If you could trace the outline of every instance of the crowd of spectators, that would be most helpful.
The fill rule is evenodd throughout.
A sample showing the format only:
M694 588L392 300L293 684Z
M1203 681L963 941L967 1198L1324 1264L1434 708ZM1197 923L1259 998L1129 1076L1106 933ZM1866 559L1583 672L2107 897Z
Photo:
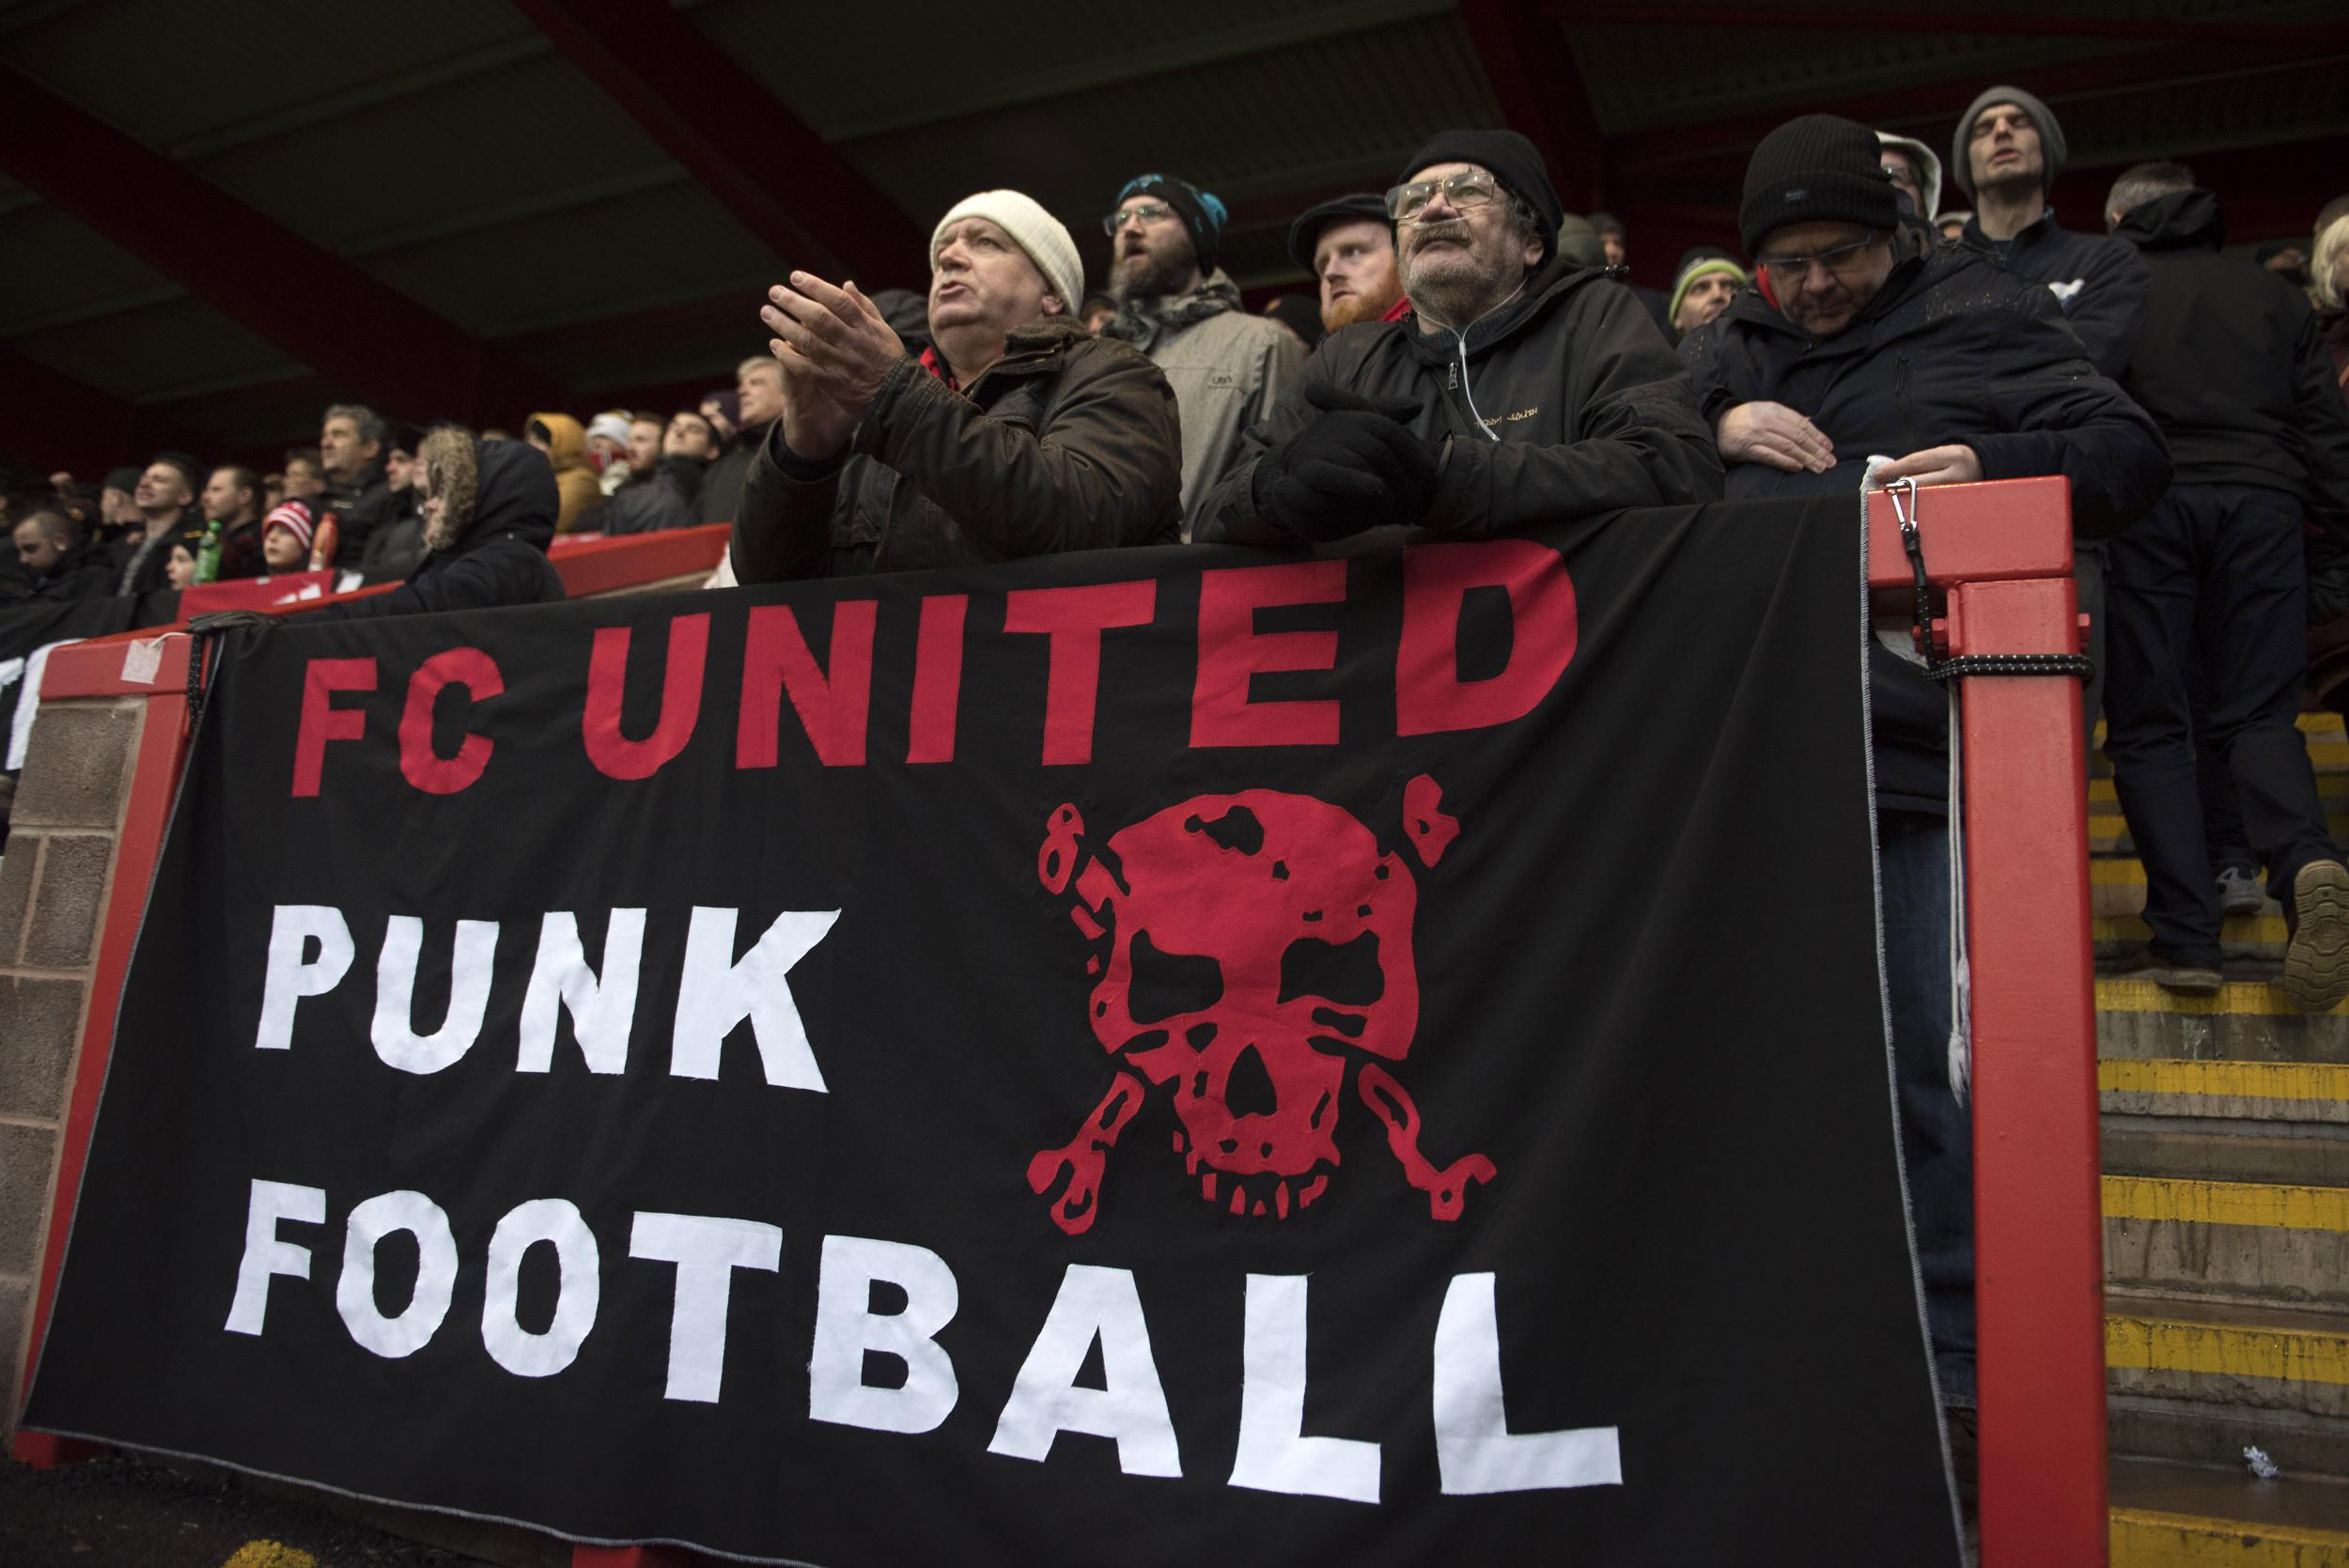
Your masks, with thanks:
M168 452L86 487L65 475L13 508L18 573L0 591L36 599L102 596L329 565L407 585L345 613L376 614L560 597L543 552L553 535L732 524L720 585L1010 560L1047 552L1191 541L1283 549L1406 525L1472 537L1614 509L2059 474L2070 482L2082 604L2090 613L2118 796L2148 873L2146 978L2183 994L2217 990L2219 920L2274 896L2291 935L2280 986L2295 1006L2323 1011L2349 997L2349 882L2295 729L2308 621L2349 613L2349 196L2323 208L2307 244L2225 255L2224 198L2170 162L2132 167L2104 196L2105 233L2068 232L2049 202L2069 151L2059 117L2029 90L1995 85L1956 119L1947 151L1823 114L1791 118L1751 151L1733 248L1690 249L1664 291L1626 284L1626 227L1610 214L1564 212L1535 147L1508 131L1447 131L1417 149L1388 188L1321 202L1295 219L1288 247L1318 290L1252 313L1218 260L1225 207L1185 179L1146 171L1104 193L1107 287L1089 295L1076 239L1034 199L1010 189L974 193L937 220L926 297L792 272L755 304L769 342L692 409L531 413L520 434L398 424L355 404L325 409L318 442L267 474ZM1972 1397L1970 1160L1961 1017L1949 959L1953 901L1947 700L1898 626L1872 646L1873 738L1887 972L1904 1142L1943 1400L1963 1421Z

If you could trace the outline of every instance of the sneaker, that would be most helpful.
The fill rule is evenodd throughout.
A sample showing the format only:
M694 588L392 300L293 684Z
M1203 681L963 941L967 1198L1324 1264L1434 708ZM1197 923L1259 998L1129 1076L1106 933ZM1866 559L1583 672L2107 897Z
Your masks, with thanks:
M2127 978L2149 981L2174 994L2202 997L2218 995L2224 985L2223 975L2217 967L2173 963L2148 950L2136 968L2127 972Z
M2258 915L2265 904L2265 895L2253 874L2232 865L2218 871L2216 878L2221 913L2226 916Z
M2335 860L2318 860L2306 864L2294 878L2291 891L2293 931L2286 952L2280 984L2287 1001L2305 1013L2327 1012L2349 997L2349 867Z

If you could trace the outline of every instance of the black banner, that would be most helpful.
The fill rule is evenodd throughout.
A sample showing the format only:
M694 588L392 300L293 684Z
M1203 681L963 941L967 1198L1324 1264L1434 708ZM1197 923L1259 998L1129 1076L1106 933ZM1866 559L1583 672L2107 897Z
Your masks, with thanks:
M63 644L118 633L146 623L138 618L140 601L114 597L73 600L37 600L0 605L0 771L20 772L37 711L40 683L48 650Z
M1858 510L1844 502L1628 514L1527 536L1302 559L1201 550L1092 554L993 570L280 630L224 659L128 983L107 1088L27 1424L600 1541L673 1540L747 1558L816 1563L1455 1561L1950 1563L1956 1553L1896 1169L1873 920Z

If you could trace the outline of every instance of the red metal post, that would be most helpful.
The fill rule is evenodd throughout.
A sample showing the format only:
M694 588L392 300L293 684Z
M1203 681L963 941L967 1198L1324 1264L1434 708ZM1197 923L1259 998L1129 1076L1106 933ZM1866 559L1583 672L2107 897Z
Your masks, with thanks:
M1985 1568L2092 1568L2106 1562L2108 1540L2100 1189L2092 975L2085 813L2085 743L2078 682L2067 677L1971 676L1961 692L1973 1043L1981 1533ZM1919 499L1920 534L1930 581L1949 593L1946 644L1951 654L2078 652L2066 483L2052 479L1926 489ZM1877 495L1870 504L1870 584L1882 591L1913 582L1889 499Z

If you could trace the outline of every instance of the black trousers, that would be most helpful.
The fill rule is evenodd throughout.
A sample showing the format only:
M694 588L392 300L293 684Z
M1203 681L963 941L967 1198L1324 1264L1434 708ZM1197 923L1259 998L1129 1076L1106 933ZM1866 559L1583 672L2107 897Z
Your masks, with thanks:
M2203 737L2235 785L2245 842L2267 868L2270 892L2290 912L2293 878L2311 860L2339 858L2329 839L2305 745L2295 722L2305 675L2305 582L2299 506L2284 492L2248 487L2179 486L2109 548L2108 754L2113 766L2117 794L2148 877L2146 915L2156 955L2172 963L2217 965L2220 922L2198 778L2196 710L2204 719ZM2198 677L2203 702L2192 700Z

